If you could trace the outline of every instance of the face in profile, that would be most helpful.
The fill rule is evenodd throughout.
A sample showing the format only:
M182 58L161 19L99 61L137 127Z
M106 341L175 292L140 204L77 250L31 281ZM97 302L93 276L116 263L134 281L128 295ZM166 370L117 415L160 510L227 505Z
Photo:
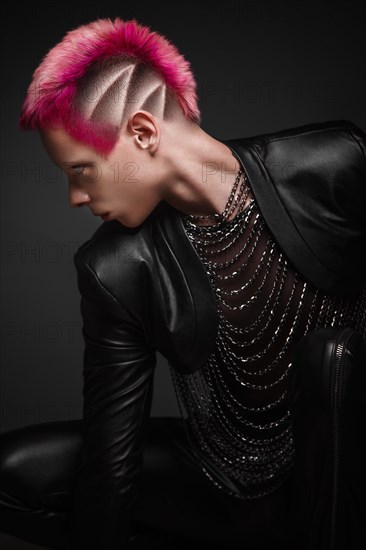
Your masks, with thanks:
M69 31L44 57L34 72L23 103L19 121L21 130L39 130L45 148L51 159L66 173L69 183L70 206L88 206L91 212L130 227L139 226L171 190L168 186L172 179L171 168L174 154L169 152L165 136L160 147L160 126L165 129L164 124L184 126L200 125L200 118L196 90L196 81L187 61L169 40L134 20L104 18L92 21ZM129 126L131 118L135 119L135 124Z
M113 219L128 227L136 227L143 222L162 199L158 184L158 172L155 160L146 148L141 146L143 139L136 135L132 137L121 132L119 140L110 155L105 158L86 145L75 140L62 128L55 128L40 131L42 143L51 160L67 175L69 188L69 201L71 207L88 206L94 215L103 216L104 220L108 221Z

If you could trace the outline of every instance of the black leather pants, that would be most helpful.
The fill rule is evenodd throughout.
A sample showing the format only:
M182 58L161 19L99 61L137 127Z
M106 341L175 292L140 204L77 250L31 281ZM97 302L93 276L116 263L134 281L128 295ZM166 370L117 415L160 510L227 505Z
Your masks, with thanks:
M267 497L249 501L241 501L228 496L212 485L200 471L185 444L183 428L180 419L168 417L150 419L148 441L144 454L144 466L139 480L129 547L134 548L134 534L145 524L166 532L222 546L248 549L360 550L366 546L365 488L366 464L362 435L366 418L366 350L360 336L350 329L323 328L311 332L298 343L292 367L289 390L296 455L295 466L289 479L282 487ZM0 434L0 530L20 538L52 548L65 550L69 548L68 525L73 483L80 454L82 420L39 423ZM150 543L137 548L161 548Z

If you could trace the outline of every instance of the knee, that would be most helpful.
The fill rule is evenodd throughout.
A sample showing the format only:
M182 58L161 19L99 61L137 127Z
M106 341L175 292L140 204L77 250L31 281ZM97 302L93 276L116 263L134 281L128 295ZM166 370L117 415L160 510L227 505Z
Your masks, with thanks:
M82 440L82 424L80 420L70 421L50 422L30 425L0 433L0 491L5 494L12 495L21 499L25 502L32 503L38 502L44 495L58 487L64 487L71 482L70 470L76 472Z
M361 392L365 393L366 371L366 345L360 335L349 327L322 327L313 330L301 338L295 347L292 364L289 375L289 397L290 407L295 407L299 402L310 404L313 409L317 407L325 411L330 403L333 388L338 384L343 400L357 398Z

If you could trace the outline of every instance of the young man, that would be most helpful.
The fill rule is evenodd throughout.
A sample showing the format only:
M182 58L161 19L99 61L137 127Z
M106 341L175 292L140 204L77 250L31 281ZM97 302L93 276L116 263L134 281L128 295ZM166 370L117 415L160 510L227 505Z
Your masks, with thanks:
M86 206L105 221L75 255L85 342L83 419L76 421L46 423L3 433L0 438L1 490L0 526L3 531L53 548L114 549L130 548L141 524L198 541L242 548L360 549L365 537L363 451L360 445L365 392L365 260L366 136L353 122L342 120L317 123L248 138L219 141L201 130L195 82L188 63L169 41L134 21L98 20L69 32L44 58L34 74L21 114L21 128L37 129L50 159L68 175L70 206ZM182 418L149 418L157 349L169 360Z

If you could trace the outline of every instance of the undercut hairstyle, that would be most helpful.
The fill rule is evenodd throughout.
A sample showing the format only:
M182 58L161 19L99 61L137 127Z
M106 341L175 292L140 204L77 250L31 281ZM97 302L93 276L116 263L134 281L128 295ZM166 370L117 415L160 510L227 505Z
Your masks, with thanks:
M200 113L197 102L196 83L189 63L165 37L140 24L134 19L127 21L117 18L97 20L69 31L62 40L47 53L33 74L20 114L19 127L24 130L45 129L61 127L74 139L91 147L102 155L108 155L115 146L122 128L132 112L142 109L164 120L172 120L183 113L185 119L193 124L200 125Z

